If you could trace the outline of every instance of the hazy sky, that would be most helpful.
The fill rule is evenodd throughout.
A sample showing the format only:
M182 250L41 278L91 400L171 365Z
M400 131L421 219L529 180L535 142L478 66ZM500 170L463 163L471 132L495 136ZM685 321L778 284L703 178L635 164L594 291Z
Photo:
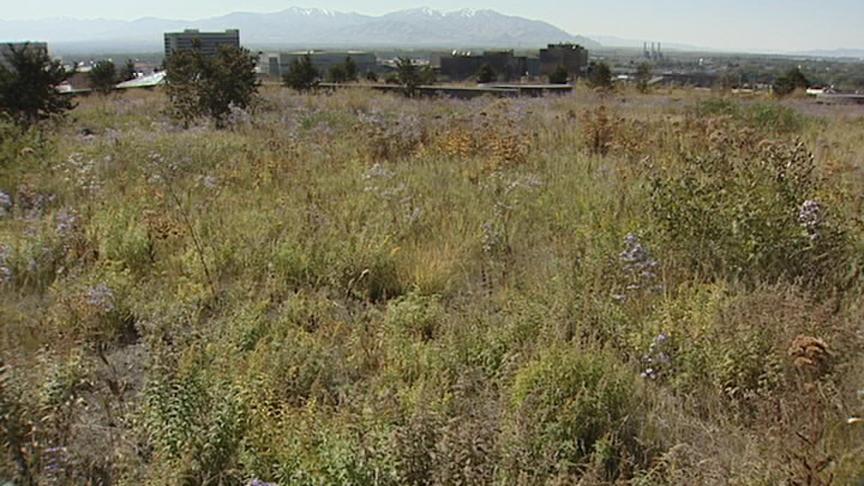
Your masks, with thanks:
M864 0L608 0L604 1L558 0L419 0L412 2L389 0L299 0L295 2L282 0L154 0L111 1L101 0L3 0L0 19L9 20L54 17L133 19L145 16L185 19L203 18L237 11L268 12L281 10L291 6L314 7L371 14L379 14L401 9L423 6L444 10L491 8L504 13L548 21L574 34L593 34L682 43L727 49L782 50L786 51L825 48L864 48Z

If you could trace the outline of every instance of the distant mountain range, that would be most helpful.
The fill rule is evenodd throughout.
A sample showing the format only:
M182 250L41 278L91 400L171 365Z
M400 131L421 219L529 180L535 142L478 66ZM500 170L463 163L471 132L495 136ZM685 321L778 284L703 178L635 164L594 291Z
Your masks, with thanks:
M161 50L163 43L162 33L190 28L219 31L230 28L240 29L242 44L253 48L280 47L350 47L454 48L485 47L534 48L557 42L575 42L596 50L601 45L588 38L571 34L546 22L505 15L492 10L465 10L442 12L426 8L404 10L378 16L293 7L276 13L233 13L223 16L190 21L153 18L142 18L134 21L84 20L65 18L25 21L0 21L0 41L47 41L57 50L108 50L115 52Z
M833 50L816 50L797 53L797 54L816 57L864 59L864 49L835 49Z

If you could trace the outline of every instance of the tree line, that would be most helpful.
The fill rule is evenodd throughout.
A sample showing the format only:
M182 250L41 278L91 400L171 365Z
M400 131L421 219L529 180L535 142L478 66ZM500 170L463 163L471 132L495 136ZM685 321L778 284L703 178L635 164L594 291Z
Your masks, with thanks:
M253 102L260 84L256 71L258 57L245 48L224 46L213 56L206 56L197 49L175 52L166 61L165 89L169 100L168 113L187 127L195 118L204 117L212 119L218 128L223 126L233 109L248 109ZM48 119L62 115L75 107L72 99L56 90L75 73L66 69L60 62L51 58L46 50L10 45L4 63L0 63L0 114L23 126L31 126ZM326 76L316 68L310 54L296 58L283 78L283 84L300 92L307 92L318 87L322 79L335 83L358 82L360 75L357 65L349 55L342 63L331 66ZM383 80L389 84L399 85L406 96L414 96L422 85L435 84L435 72L428 66L420 66L411 58L396 59L394 71ZM95 64L88 75L93 91L108 95L118 83L136 77L134 64L130 59L119 70L113 62L105 60ZM798 67L777 78L773 88L776 95L784 96L809 86L809 80ZM587 70L587 84L593 88L608 89L613 85L611 68L605 62L591 62ZM638 90L647 91L651 77L651 66L639 65L636 77ZM560 66L548 77L552 84L568 83L571 75L564 66ZM477 75L478 82L485 83L495 81L497 75L489 65L483 65ZM365 74L366 79L373 82L379 81L378 75L371 71Z

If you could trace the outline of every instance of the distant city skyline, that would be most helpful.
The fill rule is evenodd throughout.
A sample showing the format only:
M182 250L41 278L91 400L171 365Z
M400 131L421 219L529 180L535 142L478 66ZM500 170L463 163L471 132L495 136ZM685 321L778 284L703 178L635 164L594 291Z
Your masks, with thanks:
M65 17L84 19L96 18L126 20L150 17L191 20L219 16L234 12L274 12L294 6L377 15L410 8L426 7L444 11L466 9L492 9L505 14L546 21L573 34L653 40L671 44L676 43L727 50L790 52L807 50L847 48L864 49L864 3L860 0L823 0L817 3L803 0L727 0L723 2L699 2L691 0L612 0L605 2L546 0L510 0L461 2L453 0L428 0L410 4L394 0L335 0L323 2L285 2L281 0L189 0L149 0L145 2L107 2L103 0L81 0L74 2L55 0L41 0L37 2L10 2L0 13L0 20L12 21Z

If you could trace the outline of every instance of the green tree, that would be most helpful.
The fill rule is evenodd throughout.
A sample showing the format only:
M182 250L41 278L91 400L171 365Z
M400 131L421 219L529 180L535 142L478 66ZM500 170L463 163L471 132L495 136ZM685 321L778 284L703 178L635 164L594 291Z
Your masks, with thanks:
M257 57L248 50L243 48L229 47L222 47L215 58L209 59L204 65L210 69L205 70L206 91L203 93L202 100L206 114L216 121L220 127L233 108L245 109L249 107L258 91L259 81L256 73Z
M343 66L344 66L345 75L348 82L354 82L358 80L358 71L357 66L353 59L349 56L347 56Z
M379 80L379 76L373 71L367 71L365 78L368 81L373 83L377 83Z
M409 58L405 57L399 57L396 62L398 83L403 86L403 91L406 96L412 97L416 94L417 90L421 83L417 65Z
M497 79L497 75L492 67L488 64L483 64L479 70L477 74L477 82L482 84L491 83Z
M330 69L328 75L329 80L334 83L341 83L354 82L358 80L357 67L355 63L349 55L343 63L333 65Z
M135 79L136 75L136 70L134 61L131 59L127 59L123 67L119 70L118 77L119 82L123 82Z
M591 87L603 89L610 89L612 86L612 76L610 67L604 62L593 62L589 65L588 72L588 82Z
M289 70L283 77L283 81L285 85L301 92L309 91L317 86L320 75L313 63L310 55L307 54L293 61Z
M427 65L422 67L419 71L419 80L421 85L434 85L437 80L437 76L435 72L431 66Z
M652 66L648 63L641 63L637 68L636 78L637 88L641 93L646 93L649 89L652 76Z
M256 57L246 49L226 46L221 48L215 57L205 57L199 50L183 51L172 54L167 62L166 86L171 105L171 112L174 117L183 120L185 127L193 119L199 116L208 116L221 128L233 108L245 109L251 104L259 85L255 71Z
M738 72L734 71L727 71L719 78L718 83L719 88L725 91L728 91L736 88L740 86L741 82L742 75Z
M33 125L44 119L62 115L75 107L74 103L67 97L58 92L56 88L68 79L71 73L66 71L60 63L51 59L45 50L32 48L29 44L17 49L10 45L10 50L5 57L8 68L0 62L0 112L7 114L19 125L28 126Z
M336 64L331 67L328 74L328 78L330 82L337 83L344 83L348 81L347 75L344 64Z
M774 85L774 91L777 96L785 96L791 94L797 89L806 89L810 86L810 82L800 69L796 67L790 70L782 76L777 79Z
M88 74L89 80L93 90L98 93L105 95L110 94L113 90L118 80L117 70L115 64L109 60L103 60L96 63Z
M569 80L569 74L565 66L559 65L549 76L549 80L550 84L567 84Z
M165 62L166 72L165 82L166 92L169 99L169 114L174 118L182 121L187 128L192 120L203 115L202 108L199 98L205 88L201 65L203 58L196 52L186 50L173 53Z

